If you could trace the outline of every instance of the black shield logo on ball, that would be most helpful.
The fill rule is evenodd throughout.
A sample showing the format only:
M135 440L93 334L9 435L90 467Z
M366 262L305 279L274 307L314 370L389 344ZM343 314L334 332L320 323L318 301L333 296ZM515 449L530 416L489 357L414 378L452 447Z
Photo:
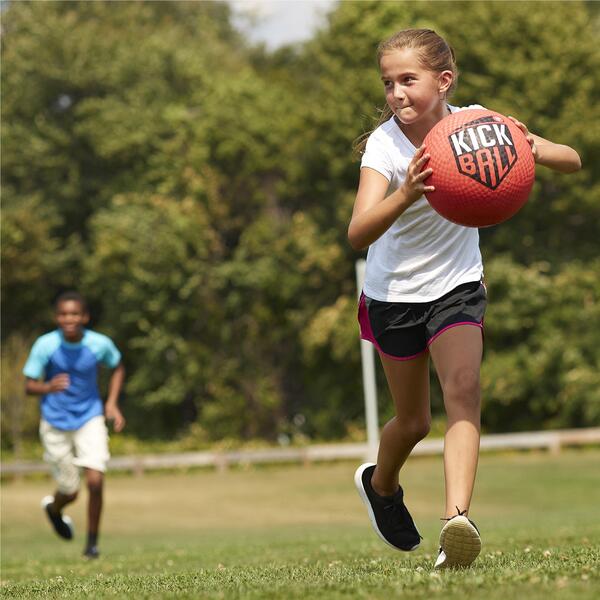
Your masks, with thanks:
M449 135L448 139L454 155L459 172L475 180L481 184L493 190L499 186L514 165L517 159L517 154L511 133L505 122L499 117L489 115L464 124Z

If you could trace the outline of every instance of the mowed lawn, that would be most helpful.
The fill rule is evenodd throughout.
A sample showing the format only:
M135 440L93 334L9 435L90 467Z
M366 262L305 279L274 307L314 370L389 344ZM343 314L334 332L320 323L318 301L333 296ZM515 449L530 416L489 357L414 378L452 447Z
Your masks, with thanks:
M226 474L209 471L150 474L140 477L109 474L99 561L83 561L85 495L68 511L76 524L76 540L68 543L54 537L39 506L41 497L53 489L49 479L2 483L2 596L8 598L250 598L254 599L325 598L416 598L508 600L600 599L600 449L562 451L558 456L545 453L519 453L482 456L471 515L482 532L484 546L481 556L470 570L432 572L443 507L443 470L441 457L411 459L403 472L406 499L424 538L420 549L407 555L386 547L373 532L353 484L354 464L291 465L229 470Z

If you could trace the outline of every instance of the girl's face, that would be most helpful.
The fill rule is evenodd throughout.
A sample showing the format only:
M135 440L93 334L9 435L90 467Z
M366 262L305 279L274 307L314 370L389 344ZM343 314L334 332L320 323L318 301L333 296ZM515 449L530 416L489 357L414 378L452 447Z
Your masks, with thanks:
M453 75L451 71L436 73L424 68L415 49L409 48L390 52L383 55L380 60L381 78L384 84L386 99L388 105L392 111L404 125L410 125L422 120L427 117L431 117L437 120L445 114L445 93L452 83Z

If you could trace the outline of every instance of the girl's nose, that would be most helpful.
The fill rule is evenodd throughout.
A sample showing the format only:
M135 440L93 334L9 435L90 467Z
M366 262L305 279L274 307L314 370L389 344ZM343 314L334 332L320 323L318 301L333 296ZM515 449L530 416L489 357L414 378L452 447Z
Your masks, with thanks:
M394 86L393 94L395 98L399 99L403 99L404 95L404 93L402 87L399 83L395 83Z

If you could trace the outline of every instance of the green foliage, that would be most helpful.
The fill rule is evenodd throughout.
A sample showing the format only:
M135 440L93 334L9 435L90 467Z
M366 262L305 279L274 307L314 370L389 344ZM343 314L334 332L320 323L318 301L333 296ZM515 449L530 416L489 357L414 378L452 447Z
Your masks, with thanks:
M209 215L202 205L190 199L180 202L161 196L142 196L130 194L116 197L110 207L96 214L90 224L91 251L84 265L84 288L94 297L103 299L102 320L119 345L127 349L125 363L129 372L126 382L127 396L136 399L130 411L132 422L145 433L157 433L162 428L172 431L179 418L171 414L173 405L178 406L193 389L200 397L210 363L207 346L200 341L211 339L215 332L216 322L212 311L216 301L210 272L220 255L220 244L209 225Z
M123 351L127 372L124 405L130 430L140 436L184 437L192 422L204 441L263 438L328 439L352 435L362 426L363 410L353 263L357 256L345 241L358 177L358 162L351 150L354 139L373 128L384 99L375 61L376 44L402 26L433 26L456 47L461 75L455 103L479 103L521 118L536 133L573 146L581 153L585 169L569 178L540 168L530 203L507 224L481 231L490 290L484 382L488 430L592 424L598 420L598 297L597 226L600 208L598 170L598 78L597 10L585 3L419 2L347 2L337 4L324 28L308 44L271 53L248 46L232 26L226 2L13 2L3 12L2 242L2 336L32 336L51 328L48 306L58 290L79 286L89 297L95 327L113 336ZM391 411L380 372L381 415ZM434 388L434 412L441 414L439 391Z
M24 379L22 373L22 369L30 349L30 340L15 334L3 342L0 360L1 372L1 430L2 448L12 448L14 459L23 458L25 440L36 437L39 423L38 406L38 399L33 396L26 396Z
M64 232L85 233L88 216L107 205L114 194L132 191L174 188L185 164L203 164L212 145L209 138L197 148L182 152L182 146L190 145L189 128L192 124L200 136L210 138L206 126L218 111L221 121L229 105L223 103L225 74L243 70L237 77L248 80L242 58L234 52L233 35L228 29L228 13L223 4L219 10L210 3L123 3L117 6L110 2L14 3L6 10L3 43L4 68L2 74L5 126L2 131L4 178L22 193L38 193L64 217ZM214 65L217 60L223 73L216 87ZM165 176L168 169L176 180Z
M542 422L554 428L579 426L598 423L600 416L600 352L597 335L600 328L600 262L596 260L586 264L572 262L553 276L548 263L534 263L524 268L505 257L489 260L486 276L488 283L490 305L486 318L486 355L482 372L484 407L483 415L484 425L495 431L534 429Z
M4 203L1 226L2 239L1 250L2 278L2 337L19 331L28 335L38 330L38 320L50 326L51 303L57 290L69 284L78 269L79 244L76 237L60 238L54 233L62 221L53 208L44 204L41 194L33 195L18 195L9 186L3 193ZM30 318L35 315L35 321Z

